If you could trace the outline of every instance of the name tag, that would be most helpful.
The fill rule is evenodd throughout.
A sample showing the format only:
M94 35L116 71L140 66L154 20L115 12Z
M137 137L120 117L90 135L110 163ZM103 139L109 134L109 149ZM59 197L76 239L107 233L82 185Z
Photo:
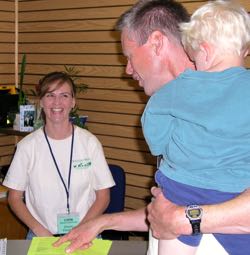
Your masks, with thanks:
M81 170L89 168L91 165L91 160L87 158L88 159L77 160L73 160L72 167L73 165L73 169L77 170Z
M58 233L56 234L65 234L69 232L72 228L79 224L79 214L77 213L72 213L68 214L58 214L57 217L57 227Z

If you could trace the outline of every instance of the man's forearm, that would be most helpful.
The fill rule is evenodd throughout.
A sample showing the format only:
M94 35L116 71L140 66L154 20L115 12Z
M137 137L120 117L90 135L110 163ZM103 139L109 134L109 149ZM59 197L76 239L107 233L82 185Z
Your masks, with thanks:
M148 226L146 220L146 208L142 208L142 209L124 212L119 213L107 214L102 215L85 223L81 224L77 227L72 229L69 233L59 239L53 246L59 246L65 242L70 241L71 243L67 248L67 252L72 252L79 248L88 248L92 240L100 233L105 230L110 230L110 229L114 230L125 231L148 231Z
M100 217L103 217L102 226L102 230L110 230L108 229L123 231L148 231L148 226L146 218L146 208L142 208L140 209L134 210L118 213L111 214L107 214Z
M84 217L80 223L81 224L89 220L101 215L106 209L110 201L110 193L109 189L104 189L96 192L96 199L92 205L89 209L87 213Z
M233 199L226 202L215 205L209 205L203 206L203 216L201 224L201 231L204 233L223 233L228 234L232 233L237 234L243 234L250 233L250 188L241 194L237 197Z

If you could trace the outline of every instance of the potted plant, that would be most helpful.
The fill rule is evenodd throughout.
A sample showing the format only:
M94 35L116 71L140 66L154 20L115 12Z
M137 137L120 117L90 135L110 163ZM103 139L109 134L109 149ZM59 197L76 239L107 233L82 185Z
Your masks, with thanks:
M23 54L22 59L21 65L20 68L20 76L18 92L18 107L19 109L20 105L26 105L27 103L27 97L24 91L23 90L23 84L25 72L26 66L26 54Z
M26 94L23 89L23 84L25 72L26 64L26 54L23 54L21 64L20 72L20 76L18 92L18 112L16 115L15 121L14 122L13 129L21 131L33 131L34 127L35 114L36 112L35 105L29 103Z
M78 70L73 66L69 67L65 65L64 64L65 71L71 78L75 84L76 85L77 93L82 93L87 91L88 85L84 83L79 83L79 79L80 79L78 75L79 74L79 70ZM87 116L80 116L78 112L79 110L80 109L76 106L71 110L70 114L70 118L73 123L78 126L82 128L86 128L86 125L85 125L87 118Z

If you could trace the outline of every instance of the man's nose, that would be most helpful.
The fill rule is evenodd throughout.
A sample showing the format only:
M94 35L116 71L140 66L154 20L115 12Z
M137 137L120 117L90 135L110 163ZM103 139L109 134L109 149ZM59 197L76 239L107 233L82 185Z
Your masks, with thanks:
M129 75L132 75L133 73L133 69L131 64L130 61L127 61L126 69L126 73Z

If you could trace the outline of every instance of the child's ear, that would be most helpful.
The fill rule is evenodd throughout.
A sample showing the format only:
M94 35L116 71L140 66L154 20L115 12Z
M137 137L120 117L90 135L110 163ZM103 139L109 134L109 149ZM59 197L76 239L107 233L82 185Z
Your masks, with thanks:
M212 58L214 53L213 48L211 45L205 42L204 42L200 44L200 51L202 52L204 59L206 62L210 62L211 58Z

